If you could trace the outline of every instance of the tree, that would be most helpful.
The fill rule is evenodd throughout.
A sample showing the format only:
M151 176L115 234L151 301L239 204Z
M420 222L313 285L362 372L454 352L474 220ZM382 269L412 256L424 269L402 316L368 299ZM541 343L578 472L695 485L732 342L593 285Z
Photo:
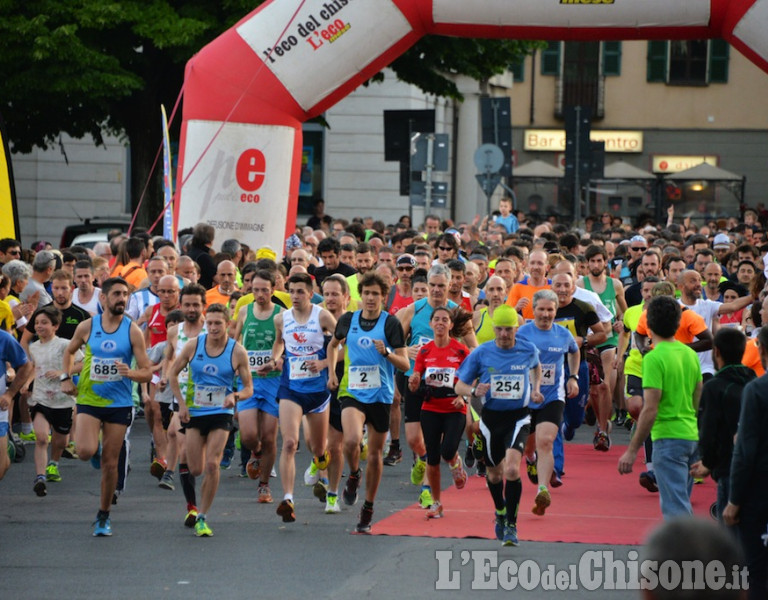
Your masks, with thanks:
M0 5L0 111L8 124L8 133L15 152L30 152L35 145L46 149L63 132L78 138L90 133L99 145L105 132L124 135L130 143L132 204L135 208L147 182L159 143L159 106L163 103L170 112L182 87L185 63L191 56L254 8L254 0L68 0L1 0ZM482 80L501 72L536 45L503 40L472 40L453 38L429 37L420 41L391 66L400 78L432 94L461 98L453 82L443 74L460 73ZM163 209L159 176L154 180L137 221L148 225Z

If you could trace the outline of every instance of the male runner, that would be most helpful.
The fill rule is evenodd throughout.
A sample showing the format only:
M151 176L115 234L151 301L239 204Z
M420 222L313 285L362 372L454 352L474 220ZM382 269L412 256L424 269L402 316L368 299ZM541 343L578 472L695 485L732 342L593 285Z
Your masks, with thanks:
M103 282L100 301L105 308L103 313L79 323L63 357L62 392L73 395L76 391L71 376L75 353L85 345L85 355L77 389L77 422L75 442L80 460L88 460L99 451L99 435L101 432L101 483L100 506L94 526L93 536L110 536L112 532L109 510L117 484L119 456L126 430L133 420L132 382L147 383L151 378L150 364L141 329L125 315L130 289L128 283L121 278L109 278ZM129 367L136 360L136 370Z
M330 397L327 387L328 374L323 332L335 330L336 321L327 310L312 304L313 284L311 277L305 273L298 273L288 278L287 283L292 304L292 308L274 317L276 339L272 351L272 359L257 370L263 375L275 370L283 370L279 393L279 423L283 444L280 459L280 473L284 496L276 511L284 522L295 522L295 515L293 497L295 478L295 454L297 450L302 416L307 415L311 448L317 468L321 470L328 467L329 456L326 450L328 423L328 408Z
M196 477L205 472L205 478L201 487L201 502L195 525L195 534L199 537L209 537L214 534L207 524L207 514L212 504L219 484L220 472L219 466L225 445L233 426L234 405L241 397L251 397L253 390L247 353L241 345L228 337L229 312L225 305L216 303L207 308L205 320L207 332L185 344L170 370L170 386L179 405L179 418L186 428L186 451L190 474ZM189 379L183 397L179 383L179 374L189 364ZM235 375L240 377L243 388L238 392L234 391L233 384Z
M283 310L272 302L275 280L274 273L266 270L258 270L252 275L251 286L254 302L241 308L237 318L233 337L241 342L247 352L253 381L254 395L250 398L243 397L238 403L237 410L241 441L252 453L247 470L249 477L259 480L258 503L272 503L273 499L269 485L269 477L275 461L277 449L276 442L279 411L277 396L280 383L280 370L274 370L262 376L258 374L258 368L271 360L275 336L274 317Z
M342 403L342 425L344 437L344 452L350 471L342 498L347 505L356 503L361 474L359 465L363 426L369 423L365 499L356 529L358 533L370 533L375 496L381 479L383 464L383 450L389 428L389 411L394 395L394 367L404 372L409 366L402 327L398 319L382 310L382 302L388 291L387 285L377 273L366 273L359 284L362 310L343 314L337 324L334 336L328 348L329 364L335 365L339 346L346 343L345 372L340 384L336 378L335 369L329 374L329 388L339 387L338 395Z
M484 447L487 470L487 485L495 506L495 534L505 547L519 544L516 523L522 488L520 476L520 464L530 427L529 402L540 403L545 399L541 393L541 368L538 348L526 341L516 340L518 317L513 307L499 306L493 316L496 339L477 347L460 366L455 390L458 395L469 396L476 411L481 414L479 429L485 439ZM478 379L479 383L473 387L473 382Z

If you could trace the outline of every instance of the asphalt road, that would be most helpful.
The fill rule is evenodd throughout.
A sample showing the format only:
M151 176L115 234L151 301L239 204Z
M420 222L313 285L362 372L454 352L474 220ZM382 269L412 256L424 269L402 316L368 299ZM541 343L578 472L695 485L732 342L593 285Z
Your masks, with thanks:
M33 492L34 467L29 443L25 461L13 465L0 485L0 600L66 598L171 599L216 598L361 598L464 597L480 584L497 588L482 593L510 595L491 575L483 575L481 566L491 559L508 567L510 558L518 565L529 559L541 565L554 563L559 570L577 564L586 550L614 550L618 559L634 548L575 544L522 542L517 548L501 548L496 541L352 535L360 506L343 507L341 515L326 515L308 487L298 486L296 496L297 523L285 525L275 514L275 506L256 503L256 482L238 477L237 456L231 469L222 472L220 488L208 519L215 536L198 540L183 524L185 505L179 484L174 492L163 490L149 473L149 434L144 420L137 420L132 431L132 470L126 491L112 511L113 537L93 538L91 525L98 507L99 473L86 462L64 459L61 465L62 483L48 483L48 496L39 499ZM400 465L385 468L374 517L374 530L376 521L415 502L417 493L409 481L410 460L404 460ZM531 591L516 589L513 594L531 598L640 598L639 592L576 589L546 592L540 587ZM299 478L309 461L308 454L303 446L296 463ZM576 436L583 444L590 435L585 426ZM615 435L615 443L626 443L626 431ZM273 496L279 498L279 481L273 480ZM474 554L470 551L491 551L490 555Z

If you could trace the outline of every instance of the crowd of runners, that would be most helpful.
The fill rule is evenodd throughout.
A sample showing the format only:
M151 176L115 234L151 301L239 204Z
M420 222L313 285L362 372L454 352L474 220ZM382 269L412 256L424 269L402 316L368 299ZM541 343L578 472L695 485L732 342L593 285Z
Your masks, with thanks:
M542 518L564 484L567 444L580 426L593 427L593 450L610 453L613 428L631 429L631 444L616 458L620 474L632 473L641 449L644 465L637 478L624 481L658 494L664 519L691 514L692 482L711 475L719 488L712 515L735 529L746 552L752 582L765 588L768 517L768 384L763 376L768 355L767 238L758 212L748 208L740 219L696 223L677 221L671 208L666 223L628 224L610 213L586 220L586 228L572 229L553 220L531 221L503 198L493 216L458 225L430 215L415 229L406 215L394 226L370 219L331 219L319 202L314 217L287 239L284 248L250 248L233 239L218 241L213 227L202 223L180 234L178 243L137 231L88 248L53 249L43 241L25 250L17 239L0 239L0 353L7 369L0 385L0 479L26 442L34 442L35 477L29 492L45 497L49 484L61 482L61 458L88 460L101 471L100 502L92 534L112 535L110 511L124 489L130 455L130 428L137 411L142 411L152 435L152 461L146 468L167 491L180 485L186 504L183 521L199 538L214 535L209 520L222 468L229 468L239 447L241 475L254 479L257 502L272 505L284 523L296 521L295 483L308 485L330 515L361 501L355 530L370 533L383 469L412 461L410 479L426 519L454 518L441 501L442 473L459 489L465 487L470 466L486 480L497 538L504 545L518 545L517 522L524 477L537 489L532 512ZM303 443L312 457L308 464L297 465L296 454Z

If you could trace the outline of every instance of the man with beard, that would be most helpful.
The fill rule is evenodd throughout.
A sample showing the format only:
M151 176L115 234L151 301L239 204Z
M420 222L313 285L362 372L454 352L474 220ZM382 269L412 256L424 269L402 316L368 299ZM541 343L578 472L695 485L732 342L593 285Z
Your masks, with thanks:
M129 286L122 278L109 278L103 284L100 300L106 311L79 324L64 354L62 380L62 392L77 395L78 412L77 416L76 445L81 460L88 460L99 451L99 434L102 434L101 466L102 476L101 483L100 506L94 526L93 536L108 536L112 534L109 510L117 484L119 455L125 433L133 418L132 382L147 383L151 378L150 362L146 352L143 335L139 327L124 315L129 295ZM77 391L71 379L71 374L75 352L85 345L85 356ZM137 369L129 368L135 358Z
M356 301L362 300L358 290L360 282L364 274L372 270L374 263L374 258L372 250L368 243L362 242L356 246L354 260L357 273L350 275L346 278L350 292L350 298Z
M659 276L661 267L659 256L654 250L646 250L643 254L640 263L644 277ZM626 306L633 306L642 303L641 282L637 282L625 289Z
M90 318L90 314L72 303L72 276L66 271L60 269L54 272L51 278L52 284L52 293L53 301L49 304L60 310L62 314L62 320L56 336L66 339L72 339L77 326L83 321ZM22 335L21 344L27 352L29 344L37 339L31 322L29 322Z

